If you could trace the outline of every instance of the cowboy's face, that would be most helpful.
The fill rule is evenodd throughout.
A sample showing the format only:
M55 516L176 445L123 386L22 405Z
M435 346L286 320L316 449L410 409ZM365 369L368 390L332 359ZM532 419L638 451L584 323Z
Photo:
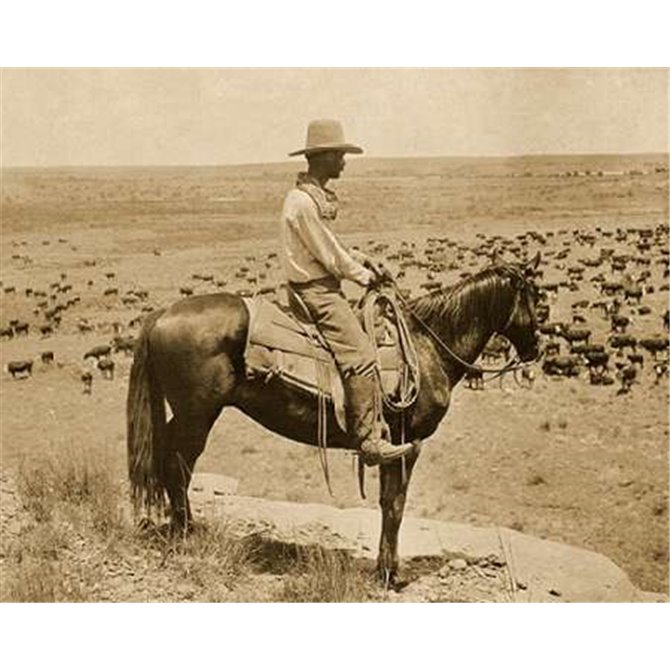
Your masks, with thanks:
M319 165L319 169L327 179L338 179L346 164L344 157L345 152L337 150L329 150L320 152L313 157L312 160L316 159Z

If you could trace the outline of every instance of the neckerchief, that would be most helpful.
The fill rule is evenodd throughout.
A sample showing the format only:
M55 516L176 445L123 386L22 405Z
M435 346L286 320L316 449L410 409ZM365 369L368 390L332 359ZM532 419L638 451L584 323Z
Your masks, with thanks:
M296 187L309 195L317 205L321 218L332 221L336 219L338 207L338 199L335 192L322 186L316 179L305 172L298 173Z

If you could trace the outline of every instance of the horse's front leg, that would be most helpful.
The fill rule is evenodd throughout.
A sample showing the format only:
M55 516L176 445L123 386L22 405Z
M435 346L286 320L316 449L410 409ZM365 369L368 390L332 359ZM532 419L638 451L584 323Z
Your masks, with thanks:
M399 563L398 554L398 535L404 511L407 490L412 471L420 452L421 446L420 441L415 441L413 450L404 457L404 467L401 458L390 464L380 466L380 502L382 513L382 525L377 566L378 572L386 587L392 587L397 581Z

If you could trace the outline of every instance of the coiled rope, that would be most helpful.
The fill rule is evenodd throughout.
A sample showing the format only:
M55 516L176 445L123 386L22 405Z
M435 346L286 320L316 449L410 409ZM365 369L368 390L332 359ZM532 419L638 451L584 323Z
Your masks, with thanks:
M364 328L370 340L377 364L375 368L383 406L389 409L393 414L400 414L401 430L401 443L405 443L405 411L415 403L420 391L420 372L418 358L415 347L395 290L393 286L390 290L378 290L371 291L364 297L363 312L363 318ZM400 357L400 378L397 388L391 393L386 393L383 388L381 376L381 364L375 329L375 318L377 313L384 315L388 315L397 328Z

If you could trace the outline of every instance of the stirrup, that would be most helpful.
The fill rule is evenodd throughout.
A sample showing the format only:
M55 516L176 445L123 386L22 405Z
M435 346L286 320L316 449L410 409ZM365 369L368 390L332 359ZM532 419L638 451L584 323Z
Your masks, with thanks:
M360 460L367 466L376 466L390 463L406 455L414 449L413 443L409 443L402 445L393 445L387 442L381 442L380 448L375 452L360 450Z

